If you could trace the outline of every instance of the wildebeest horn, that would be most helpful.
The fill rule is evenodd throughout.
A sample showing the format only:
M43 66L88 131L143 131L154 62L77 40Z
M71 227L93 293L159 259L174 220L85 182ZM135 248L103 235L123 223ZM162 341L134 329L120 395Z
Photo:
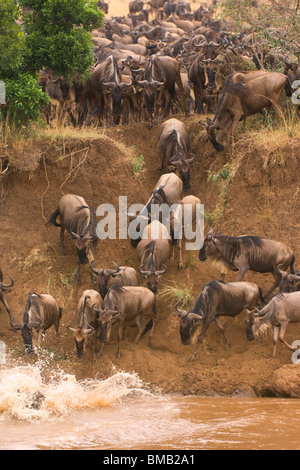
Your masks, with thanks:
M178 302L175 306L175 309L177 313L175 314L179 316L179 317L183 317L187 315L187 311L186 310L182 310L178 308Z
M194 154L190 154L194 156L190 158L185 160L185 163L192 163L194 161L195 157L195 155Z
M92 305L93 310L101 314L105 312L104 311L100 306L97 308L95 307L96 303Z
M287 280L290 282L296 281L300 281L300 276L298 276L295 274L288 274L287 276Z
M111 88L116 88L117 84L114 82L101 82L101 83L104 87Z
M198 321L203 319L203 316L200 315L192 312L187 314L187 319L193 321L191 320L195 320Z
M206 123L200 120L199 123L201 125L207 129L208 127L209 129L209 125Z
M143 80L141 81L137 81L138 84L143 87L143 86L148 85L149 85L149 81L147 80Z
M145 276L150 275L150 271L144 271L143 269L143 265L139 266L137 269L139 273L140 271L140 274L145 275Z
M92 266L97 262L95 261L93 261L90 265L91 269L92 267L92 271L94 274L101 275L103 273L104 269L97 269Z
M72 231L71 232L72 236L77 239L81 238L79 237L81 236L76 233Z
M132 86L134 82L133 78L131 77L130 76L131 80L131 83L129 83L123 82L119 84L121 85L119 85L121 89L126 88L128 88Z
M167 266L166 267L163 263L162 265L164 269L160 271L155 271L155 275L158 276L164 274L167 270L168 269Z
M10 275L8 275L11 281L11 283L10 284L6 284L2 282L0 282L0 288L8 288L13 286L14 285L14 281Z

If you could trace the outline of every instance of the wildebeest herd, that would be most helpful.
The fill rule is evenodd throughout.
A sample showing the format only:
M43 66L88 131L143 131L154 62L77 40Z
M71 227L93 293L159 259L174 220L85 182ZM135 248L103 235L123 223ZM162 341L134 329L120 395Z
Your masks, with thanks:
M104 344L108 342L114 324L118 325L118 357L127 322L135 321L138 328L136 343L149 331L151 342L157 321L156 302L159 278L166 272L168 262L175 260L176 245L179 252L179 268L183 267L181 240L174 240L174 227L178 214L173 210L168 229L162 221L151 218L153 206L179 204L183 215L185 205L192 207L193 223L196 216L196 206L202 202L194 195L183 196L182 192L191 189L190 180L191 165L196 157L190 153L190 138L185 124L169 114L215 112L214 119L199 123L205 126L211 143L220 152L227 146L239 121L272 105L280 115L280 97L283 90L290 95L292 81L300 76L300 67L283 54L258 56L247 33L237 35L232 33L233 24L225 20L214 20L212 9L201 6L193 13L186 1L152 0L146 4L138 0L132 0L128 17L106 19L104 26L93 34L95 64L90 78L84 85L75 79L71 86L63 77L54 77L47 71L41 72L40 82L50 97L51 103L44 113L49 124L54 116L67 119L76 126L96 120L99 125L115 125L146 121L150 130L155 122L160 124L158 143L162 158L158 170L167 168L171 172L162 174L139 215L127 213L128 219L145 227L139 238L130 238L140 264L135 268L114 263L115 269L104 268L95 259L98 240L96 231L97 223L95 213L82 196L69 194L62 197L46 225L60 227L61 256L65 256L64 237L65 230L72 236L78 255L78 263L75 280L80 284L80 265L89 264L94 289L84 290L78 302L76 314L68 329L74 336L77 357L83 357L85 349L90 348L94 361L103 353ZM189 344L192 335L199 324L203 327L190 360L193 360L210 324L215 321L228 344L220 316L235 316L247 309L246 337L251 340L265 323L272 324L274 331L274 355L278 338L292 348L283 338L288 323L300 322L300 272L294 272L295 257L291 248L284 243L256 236L225 236L210 229L199 252L199 262L208 260L215 266L222 280L210 280L203 288L193 307L188 312L176 304L176 312L180 319L180 335L183 344ZM6 300L6 293L14 284L13 278L7 284L0 269L0 299L9 314L11 327L15 331L21 329L26 352L33 352L32 331L38 331L38 346L45 331L54 324L57 337L62 311L52 296L33 292L27 299L22 322L16 324ZM265 294L255 283L242 281L247 270L262 273L271 273L274 278L274 285ZM285 65L285 73L261 70L261 64L276 59ZM224 282L225 274L231 270L239 272L236 282ZM279 292L269 301L269 296L279 286ZM145 326L144 319L150 312L151 318ZM155 14L154 20L149 20L149 14ZM148 287L141 286L143 280Z

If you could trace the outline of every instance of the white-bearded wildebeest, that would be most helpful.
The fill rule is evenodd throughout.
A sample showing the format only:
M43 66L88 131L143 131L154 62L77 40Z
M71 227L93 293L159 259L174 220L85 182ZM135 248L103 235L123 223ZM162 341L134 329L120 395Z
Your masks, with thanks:
M8 292L10 292L10 288L14 285L14 281L10 275L9 276L11 282L9 283L11 284L7 284L3 282L3 273L1 267L0 269L0 300L3 304L5 307L10 319L12 319L11 311L9 306L7 302L4 294Z
M188 311L176 308L177 313L180 318L180 332L181 340L184 345L190 344L191 337L198 326L202 323L202 329L193 352L189 360L192 361L195 357L199 347L211 323L215 321L222 333L226 342L226 347L230 346L225 335L224 329L219 317L224 316L234 317L242 312L245 307L252 309L260 302L264 301L262 294L261 288L255 284L250 282L239 282L225 283L222 281L213 280L203 286L202 290L192 309Z
M77 357L82 358L86 350L90 348L93 361L96 362L97 355L96 354L96 338L98 327L98 315L94 309L94 305L98 307L102 304L102 299L99 293L94 290L85 290L79 300L76 311L76 315L77 327L75 328L70 325L67 328L74 334L74 338L76 349L76 353Z
M136 344L151 328L150 335L150 342L152 344L154 328L157 320L156 313L156 303L155 294L146 287L136 286L112 286L107 294L103 304L103 308L95 308L99 315L99 341L104 345L109 339L112 323L119 321L118 336L118 348L117 357L120 358L120 343L124 335L126 322L135 321L138 327L138 333L134 341ZM152 319L145 326L143 319L144 315L151 312Z
M94 261L91 267L92 268L93 278L94 282L97 283L98 289L103 300L112 285L125 286L139 286L139 280L137 272L133 267L127 266L119 266L113 262L117 269L98 269L94 268Z
M297 270L294 274L290 274L285 271L281 270L279 265L277 269L279 273L281 276L281 280L279 286L279 291L281 292L285 292L289 293L291 292L300 291L300 269Z
M57 339L60 341L58 331L62 313L62 308L58 307L56 300L51 295L43 294L31 293L28 298L23 316L23 323L17 324L14 323L13 319L10 321L13 331L21 330L22 336L26 351L26 353L33 353L34 349L32 343L33 338L32 331L34 328L38 333L38 337L37 346L40 347L42 338L47 329L54 325Z
M188 226L189 222L193 224L195 222L197 213L197 205L201 205L201 200L193 195L190 195L183 198L178 205L177 209L171 213L171 226L172 248L172 252L171 261L174 262L175 260L175 248L177 248L179 252L179 267L183 269L182 246L182 240L184 232ZM188 210L191 210L191 213L189 214ZM181 231L178 234L178 228Z
M72 236L74 238L78 256L78 266L75 278L77 283L80 283L80 265L88 263L91 264L94 260L94 255L98 239L96 232L96 218L92 209L90 208L82 197L72 194L68 194L59 199L58 207L52 215L46 225L53 225L61 228L60 234L61 250L62 256L65 256L64 245L64 231L67 230ZM60 225L56 221L58 215L60 218Z
M200 124L206 127L207 133L210 140L217 151L222 151L228 144L230 137L232 137L240 120L257 113L268 107L273 106L278 117L282 113L279 105L282 92L287 81L287 77L283 74L277 72L257 71L249 72L236 72L232 74L225 80L223 90L218 102L217 110L212 122L208 117L206 123L200 121Z
M142 238L137 247L137 254L140 260L140 265L137 270L147 279L147 286L152 292L156 293L160 276L166 272L167 268L164 263L170 258L170 235L167 227L157 220L153 220L144 230Z
M245 235L237 237L232 237L218 234L214 235L212 229L207 235L204 241L203 247L199 250L199 261L209 260L215 266L222 275L222 280L224 280L225 274L230 270L239 271L237 281L241 281L248 270L263 273L271 273L275 281L273 285L264 295L266 297L278 286L281 280L281 276L277 269L280 264L283 270L289 266L293 274L294 255L292 249L285 243L255 236Z
M250 341L259 335L260 330L264 330L268 326L273 326L273 350L272 357L275 357L277 343L278 339L286 345L290 349L295 352L295 349L284 340L284 335L289 323L300 323L300 291L295 291L297 292L285 293L281 292L274 296L270 301L263 309L254 311L247 311L248 315L246 326L247 339Z
M156 113L158 120L165 118L168 114L171 102L175 95L175 84L177 84L179 90L183 97L185 94L180 74L180 64L176 59L168 56L160 56L152 55L149 59L146 65L143 76L143 80L138 81L138 85L143 88L147 114L149 123L148 128L152 129L153 119Z
M143 233L144 228L151 222L151 210L153 207L157 209L164 204L171 206L181 200L183 188L182 180L174 173L168 173L162 175L159 179L147 202L141 211L139 215L128 213L130 220L130 229L129 231L132 245L135 247L140 240L139 233Z
M174 118L172 118L162 123L159 135L159 148L162 155L161 165L157 168L162 171L165 159L168 165L170 165L178 170L181 179L183 183L183 190L190 190L190 165L194 160L195 156L188 158L188 155L190 147L190 138L186 127L184 123Z

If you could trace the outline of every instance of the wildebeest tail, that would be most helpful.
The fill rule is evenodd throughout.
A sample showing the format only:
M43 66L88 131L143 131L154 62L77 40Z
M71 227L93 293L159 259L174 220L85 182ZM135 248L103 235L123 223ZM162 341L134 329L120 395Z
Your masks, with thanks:
M151 319L147 324L144 329L143 334L142 332L141 338L152 328L153 324L153 320Z
M292 275L293 274L295 273L294 268L295 256L293 255L290 265L290 270Z
M59 210L57 208L50 217L50 218L46 223L47 226L51 225L51 224L57 227L61 227L61 225L56 222L56 220L59 214Z
M59 307L59 319L60 321L62 316L63 310L63 308L61 307Z
M262 289L263 288L259 287L259 293L261 302L264 303L265 301L265 300L262 294Z

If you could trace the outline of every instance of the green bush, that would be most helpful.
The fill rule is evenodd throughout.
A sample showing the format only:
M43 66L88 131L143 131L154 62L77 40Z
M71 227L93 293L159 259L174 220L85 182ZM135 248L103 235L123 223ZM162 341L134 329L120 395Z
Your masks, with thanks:
M8 120L9 122L13 122L18 126L25 124L30 124L34 122L42 122L41 115L41 108L49 103L49 97L43 92L41 87L38 84L37 78L29 74L22 74L14 79L9 79L5 81L6 87L6 99L7 103L4 107L0 109L1 117Z

